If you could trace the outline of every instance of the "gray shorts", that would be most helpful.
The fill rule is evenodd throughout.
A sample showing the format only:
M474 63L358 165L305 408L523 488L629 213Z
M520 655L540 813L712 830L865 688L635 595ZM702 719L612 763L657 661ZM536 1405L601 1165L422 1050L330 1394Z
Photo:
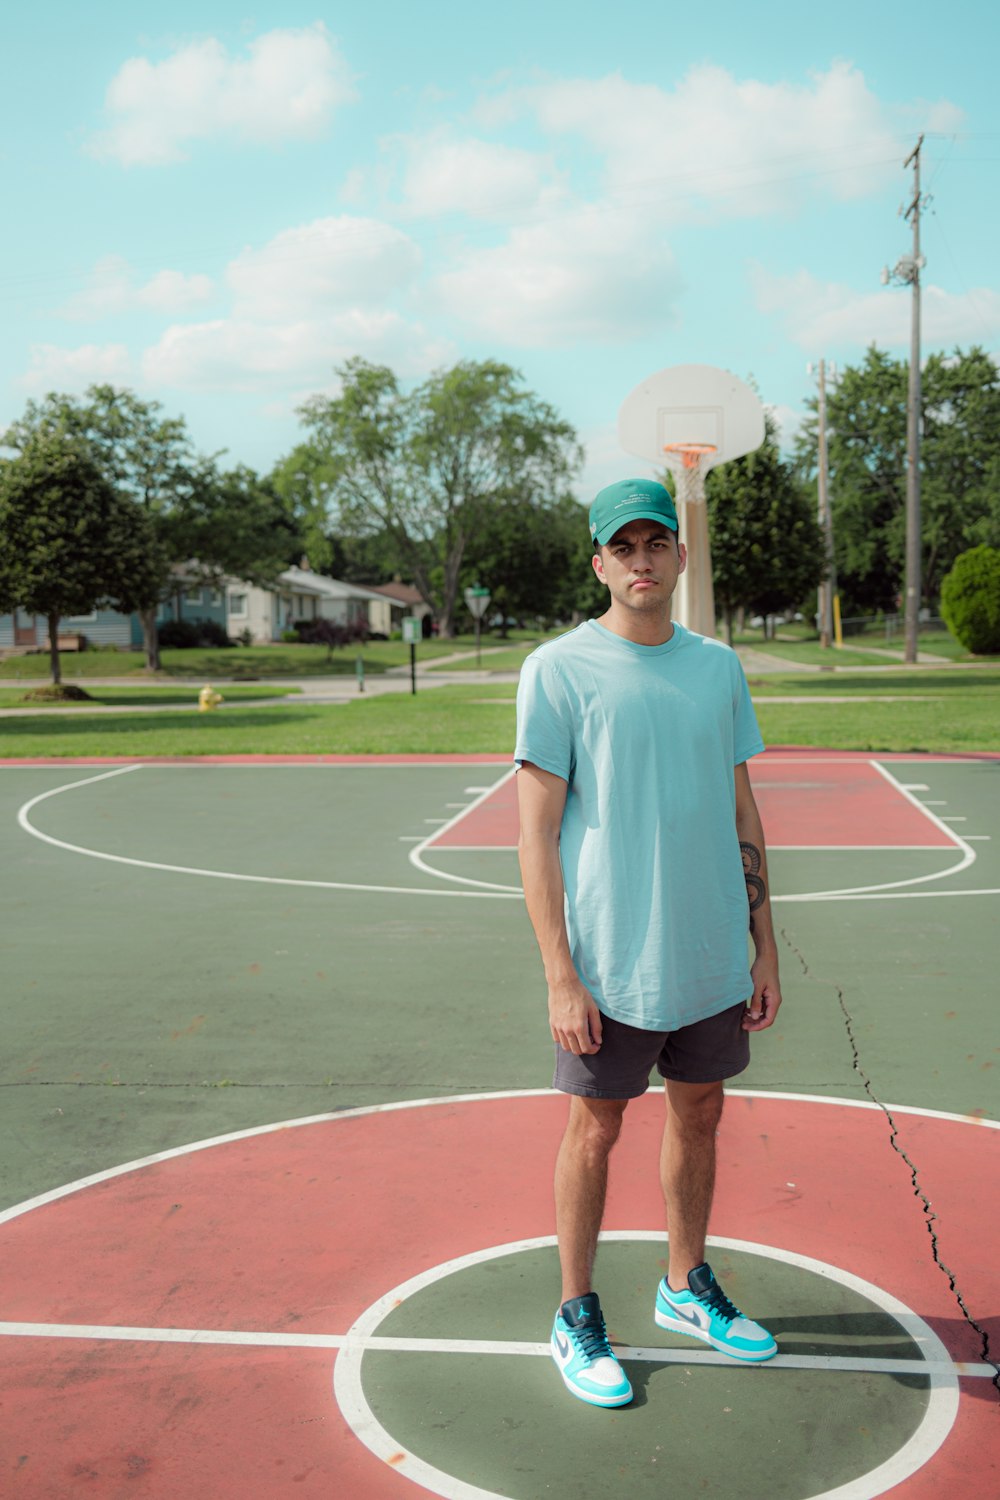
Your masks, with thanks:
M556 1045L556 1065L553 1086L566 1093L604 1099L630 1099L644 1094L649 1086L649 1075L654 1065L663 1079L687 1083L715 1083L740 1074L750 1062L750 1040L741 1023L747 1007L743 1001L718 1014L667 1033L636 1028L602 1014L602 1045L596 1054L578 1056Z

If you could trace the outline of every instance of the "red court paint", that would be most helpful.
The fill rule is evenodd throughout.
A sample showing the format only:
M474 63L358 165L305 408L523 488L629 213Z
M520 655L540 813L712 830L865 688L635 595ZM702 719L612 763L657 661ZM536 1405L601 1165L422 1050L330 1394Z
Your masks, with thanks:
M840 763L790 764L764 757L751 763L751 777L768 844L773 848L794 846L815 847L955 847L956 840L879 772L868 760Z
M448 1103L315 1121L220 1143L127 1172L0 1222L0 1282L7 1321L338 1334L384 1292L422 1270L491 1245L552 1233L551 1171L566 1101L547 1095ZM17 1434L6 1494L56 1500L85 1478L98 1497L127 1492L144 1500L269 1496L291 1481L300 1495L371 1500L412 1495L411 1483L378 1462L347 1431L329 1394L333 1351L135 1344L7 1337L0 1340L6 1430ZM714 1233L811 1255L882 1286L927 1319L956 1359L977 1362L981 1351L933 1259L922 1212L881 1111L733 1095L723 1122ZM897 1117L938 1217L935 1227L972 1315L989 1317L1000 1293L997 1259L984 1247L982 1226L1000 1219L1000 1131L960 1121ZM997 1409L989 1381L964 1379L958 1425L921 1473L892 1492L911 1500L979 1500L989 1489ZM658 1229L661 1212L655 1174L663 1102L653 1093L632 1106L615 1159L606 1228Z
M0 757L0 767L44 766L70 768L95 765L234 765L409 764L493 764L510 767L510 754L490 753L351 755L318 754L310 755L255 754L158 757L131 756L47 757ZM956 763L987 762L1000 759L1000 752L957 752L926 754L919 752L866 752L791 746L774 746L751 764L758 766L775 758L803 758L845 763L868 762L874 759L882 763Z
M766 754L750 762L752 779L769 847L844 847L872 849L892 847L955 848L956 842L949 833L911 801L871 764L871 757L803 762ZM428 848L516 847L518 824L515 781L513 777L429 842Z

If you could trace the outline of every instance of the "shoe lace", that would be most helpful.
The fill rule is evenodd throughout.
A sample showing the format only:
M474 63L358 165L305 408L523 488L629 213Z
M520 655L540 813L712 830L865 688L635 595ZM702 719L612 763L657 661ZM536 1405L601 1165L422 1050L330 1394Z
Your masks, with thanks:
M713 1282L712 1286L704 1292L700 1294L698 1300L707 1306L718 1317L729 1323L742 1316L741 1310L731 1302L717 1282Z
M584 1357L591 1361L601 1357L613 1357L606 1331L605 1321L601 1318L594 1321L588 1321L572 1330L576 1342Z

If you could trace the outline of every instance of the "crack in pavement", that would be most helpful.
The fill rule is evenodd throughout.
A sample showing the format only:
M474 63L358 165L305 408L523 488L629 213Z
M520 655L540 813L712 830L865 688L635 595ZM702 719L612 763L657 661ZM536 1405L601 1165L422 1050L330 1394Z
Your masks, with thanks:
M870 1100L883 1114L890 1128L890 1146L905 1164L909 1172L913 1193L920 1203L925 1227L930 1237L932 1256L935 1265L946 1278L951 1292L966 1322L979 1338L983 1363L991 1366L997 1372L992 1381L1000 1396L1000 1363L991 1357L989 1334L972 1315L958 1286L956 1275L943 1260L934 1227L937 1218L930 1201L920 1184L918 1168L899 1141L897 1127L891 1111L876 1093L871 1080L862 1063L851 1014L842 987L831 980L820 980L810 969L804 956L785 929L780 929L780 937L797 959L804 976L812 981L830 985L837 997L852 1055L852 1067L859 1077Z

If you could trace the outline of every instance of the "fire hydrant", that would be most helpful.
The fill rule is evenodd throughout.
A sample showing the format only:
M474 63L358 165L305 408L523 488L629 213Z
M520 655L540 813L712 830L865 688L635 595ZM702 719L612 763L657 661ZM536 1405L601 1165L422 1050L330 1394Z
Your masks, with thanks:
M206 684L199 692L198 700L200 713L214 710L223 700L222 695L215 690L210 684Z

